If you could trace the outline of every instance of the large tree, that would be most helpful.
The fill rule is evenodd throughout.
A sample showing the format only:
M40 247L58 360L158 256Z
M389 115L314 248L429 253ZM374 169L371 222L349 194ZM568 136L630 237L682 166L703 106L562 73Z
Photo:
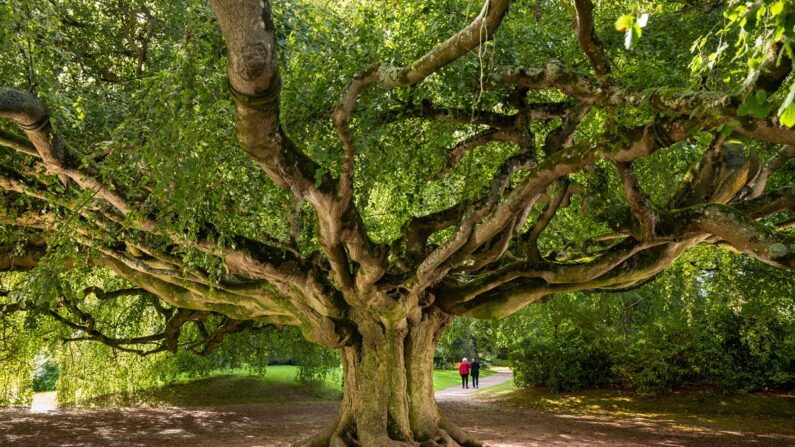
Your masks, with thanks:
M72 0L1 6L5 61L0 64L0 92L0 116L18 127L0 127L3 248L0 266L7 271L30 270L28 294L8 292L19 300L3 308L8 312L46 301L46 312L90 338L126 349L177 350L181 328L192 321L200 328L193 350L212 349L225 334L251 327L296 325L313 342L339 349L344 363L344 396L338 421L305 445L481 445L440 414L433 395L431 371L436 342L446 324L459 315L494 320L562 291L625 290L645 284L689 248L699 244L721 244L780 268L795 268L795 237L783 230L792 224L795 190L787 161L795 156L795 132L789 128L792 94L780 105L792 64L793 5L782 1L730 7L707 1L642 2L632 7L604 0L596 9L591 0L514 2L508 0L401 2L212 0L210 13L204 2L101 2ZM105 334L79 304L90 293L103 300L127 294L144 295L164 318L163 333L125 339ZM108 269L133 286L115 291L89 289L46 299L47 279L67 269ZM735 41L742 50L734 60L721 55ZM231 96L238 145L229 138ZM212 314L224 317L210 332L204 324ZM688 68L693 40L697 59Z

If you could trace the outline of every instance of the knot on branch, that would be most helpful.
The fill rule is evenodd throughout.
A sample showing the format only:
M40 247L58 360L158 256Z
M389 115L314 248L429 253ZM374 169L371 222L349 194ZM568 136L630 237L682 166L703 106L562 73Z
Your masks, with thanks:
M265 74L270 60L272 60L270 48L264 42L254 42L252 43L247 43L240 48L239 55L235 61L235 72L247 81L253 81Z

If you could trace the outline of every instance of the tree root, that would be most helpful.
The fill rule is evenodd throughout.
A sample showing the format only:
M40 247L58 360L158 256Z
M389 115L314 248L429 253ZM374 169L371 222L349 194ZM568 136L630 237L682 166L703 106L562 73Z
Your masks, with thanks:
M367 436L367 439L360 439L356 432L354 427L341 427L336 424L331 425L322 432L304 440L294 443L291 447L488 447L476 440L464 430L443 417L440 423L437 435L432 439L421 441L407 441L393 440L385 434L381 436Z
M445 430L441 429L440 428L438 436L434 439L425 441L419 444L420 447L458 447L461 445L455 441Z
M334 438L338 437L336 432L337 428L337 423L334 423L323 430L323 431L303 440L293 443L290 447L327 447L331 446L338 447L343 447L347 444L335 442Z
M485 444L475 439L467 432L442 415L440 422L440 428L446 431L460 447L487 447Z

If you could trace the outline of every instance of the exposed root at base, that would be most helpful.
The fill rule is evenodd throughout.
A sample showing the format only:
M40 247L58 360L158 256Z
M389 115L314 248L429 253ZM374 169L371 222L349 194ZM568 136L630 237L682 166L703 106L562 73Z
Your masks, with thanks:
M457 444L463 447L487 447L486 445L475 439L466 431L450 421L442 415L440 423L440 428L448 433Z
M341 428L335 424L318 434L293 444L292 447L487 447L486 445L476 440L465 431L445 418L442 418L437 435L432 439L420 441L415 440L409 441L393 440L386 435L380 436L367 436L366 440L358 438L353 427Z

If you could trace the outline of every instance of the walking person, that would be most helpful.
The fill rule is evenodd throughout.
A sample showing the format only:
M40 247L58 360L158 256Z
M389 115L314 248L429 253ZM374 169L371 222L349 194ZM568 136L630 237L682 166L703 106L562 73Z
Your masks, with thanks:
M477 356L473 356L473 360L470 364L470 373L472 378L472 382L473 388L478 388L479 384L478 384L480 365L479 361Z
M468 389L469 385L468 381L470 369L470 364L465 356L461 362L459 366L459 372L461 376L462 382L462 388Z

